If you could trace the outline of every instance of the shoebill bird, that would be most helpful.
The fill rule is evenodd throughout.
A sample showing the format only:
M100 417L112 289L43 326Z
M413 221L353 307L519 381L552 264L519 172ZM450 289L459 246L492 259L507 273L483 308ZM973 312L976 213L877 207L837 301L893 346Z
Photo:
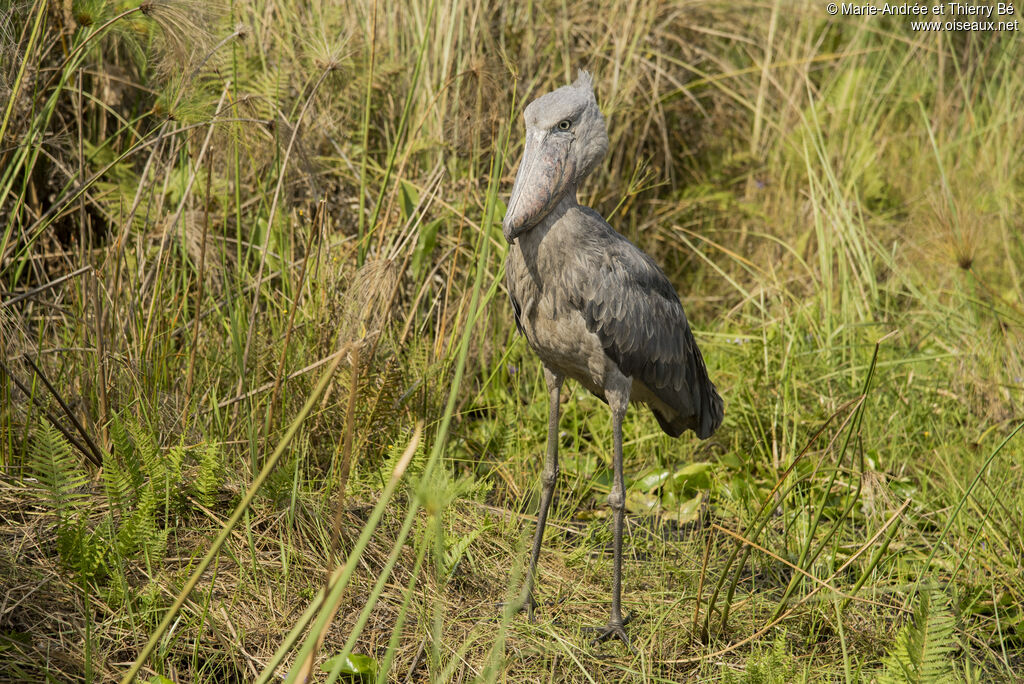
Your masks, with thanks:
M664 432L676 438L689 429L702 439L712 436L723 419L723 402L710 379L677 294L663 271L650 257L613 229L596 211L577 203L577 187L604 158L608 145L606 126L593 92L591 75L582 70L575 83L541 96L525 108L526 142L502 227L507 242L506 283L518 328L542 362L549 400L548 438L539 511L529 568L518 607L533 616L535 572L548 510L559 471L558 456L559 393L565 377L573 378L608 404L612 416L614 481L608 500L613 512L614 569L610 620L599 629L595 644L615 636L629 645L621 604L622 550L625 494L623 473L622 422L630 401L648 405Z

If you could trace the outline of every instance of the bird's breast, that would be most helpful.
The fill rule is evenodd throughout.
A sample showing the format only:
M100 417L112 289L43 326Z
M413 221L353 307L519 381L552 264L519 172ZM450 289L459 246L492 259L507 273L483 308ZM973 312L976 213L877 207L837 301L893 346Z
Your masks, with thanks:
M519 251L514 245L510 250L506 268L507 287L518 311L519 324L530 346L549 368L576 380L595 393L602 396L606 378L613 363L607 356L598 336L587 329L584 316L553 288L544 288L525 263Z

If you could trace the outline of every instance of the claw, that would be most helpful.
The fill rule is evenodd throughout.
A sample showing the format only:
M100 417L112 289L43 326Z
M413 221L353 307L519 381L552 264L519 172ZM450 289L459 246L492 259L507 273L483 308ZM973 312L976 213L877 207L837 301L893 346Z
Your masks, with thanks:
M610 619L607 625L600 627L591 627L583 628L587 631L597 632L597 636L592 640L592 646L596 646L612 638L616 638L623 642L630 651L635 655L637 651L632 645L630 640L625 630L625 626L632 620L633 616L631 613L624 619Z

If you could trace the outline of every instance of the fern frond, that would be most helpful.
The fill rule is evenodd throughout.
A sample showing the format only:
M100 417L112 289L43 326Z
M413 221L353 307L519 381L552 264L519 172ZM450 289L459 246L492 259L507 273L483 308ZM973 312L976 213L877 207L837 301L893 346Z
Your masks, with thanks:
M195 454L198 466L193 485L193 491L196 498L201 504L208 507L213 504L215 494L222 484L222 467L220 450L213 444L208 444L196 450Z
M388 477L394 470L401 458L412 433L411 429L406 428L398 432L395 440L388 446L386 455L380 469ZM427 455L422 443L417 449L406 469L405 481L415 482L426 466ZM375 473L373 477L379 477Z
M126 515L133 499L133 493L135 489L131 473L125 468L122 460L117 454L122 453L116 450L104 456L102 476L106 495L113 511L120 515Z
M446 548L444 554L444 559L445 573L451 577L459 563L466 554L470 547L480 535L490 529L492 525L485 525L473 529L467 534L457 539Z
M220 451L215 444L207 444L205 448L201 448L197 456L199 463L199 468L196 474L196 481L194 485L196 493L196 499L202 504L209 507L213 505L213 498L223 481L223 466Z
M158 531L155 519L157 508L157 498L151 487L141 489L137 506L122 524L117 534L116 544L119 554L124 557L131 557L140 549L144 550L146 546Z
M122 459L126 459L127 454L134 450L134 446L120 414L114 414L110 422L109 429L113 452Z
M161 488L160 492L164 501L165 509L169 508L177 511L182 509L185 501L185 494L182 475L182 467L188 450L182 446L177 446L170 449L163 460L164 466L164 475L160 482Z
M762 647L753 651L748 658L745 666L741 672L737 673L730 667L723 667L723 684L788 684L795 681L806 681L806 673L801 673L797 659L789 652L789 644L785 631L780 630L776 635L770 647Z
M139 444L146 444L152 441L133 420L124 421L121 416L115 416L112 422L111 431L115 453L120 460L131 487L136 490L142 486L144 479Z
M58 554L63 564L85 579L92 580L104 572L106 546L100 534L89 528L88 475L73 456L72 448L65 438L50 424L44 423L33 433L33 441L30 449L31 469L37 480L45 503L57 517L56 536Z
M894 647L886 657L880 680L884 684L927 684L947 681L952 674L952 658L958 645L954 637L955 619L943 595L931 586L922 588L912 621L903 626L897 637Z
M62 522L73 517L76 510L82 506L87 495L84 489L88 481L88 474L81 469L73 456L71 446L63 436L49 423L43 423L35 430L30 450L31 470L38 482L48 506Z
M58 529L57 540L58 553L63 563L88 581L105 574L105 566L106 546L101 533L90 529L87 522L87 517L84 513L76 515L73 519L61 524Z
M159 446L148 431L136 423L132 422L128 426L138 454L138 462L141 467L140 484L147 480L154 486L160 487L166 473L166 466L161 456Z

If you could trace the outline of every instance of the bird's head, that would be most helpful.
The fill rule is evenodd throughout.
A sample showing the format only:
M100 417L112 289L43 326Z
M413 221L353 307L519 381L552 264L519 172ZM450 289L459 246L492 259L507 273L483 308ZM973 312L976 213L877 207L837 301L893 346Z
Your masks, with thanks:
M606 155L608 140L604 119L597 105L589 72L581 70L575 84L561 87L534 100L525 108L526 142L503 223L504 236L510 244L521 234L535 226L555 207L566 192L575 192L575 188Z

